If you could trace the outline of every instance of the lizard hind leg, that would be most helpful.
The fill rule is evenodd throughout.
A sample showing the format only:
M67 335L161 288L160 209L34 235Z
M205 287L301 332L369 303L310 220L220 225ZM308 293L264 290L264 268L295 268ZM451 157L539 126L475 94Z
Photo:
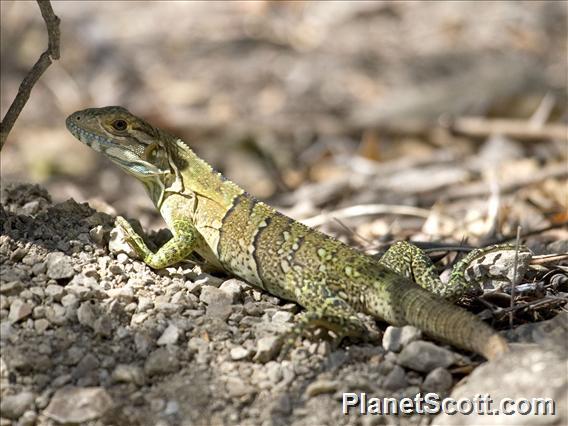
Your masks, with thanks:
M478 275L486 269L493 270L492 274L484 274L491 277L510 281L510 278L501 276L497 272L507 268L506 258L515 252L515 246L507 244L496 245L472 250L454 265L448 283L442 283L431 260L421 249L406 241L394 243L380 260L380 264L413 281L427 290L453 303L465 295L479 293L481 290L480 283L484 277L475 276L474 272L476 268L480 271ZM531 252L524 246L519 246L519 272L524 271L530 260ZM490 265L485 267L484 262Z
M470 284L464 280L454 280L445 285L440 279L433 263L423 250L416 246L406 241L399 241L392 245L385 253L379 261L380 264L413 281L430 292L446 299L450 301L454 301L467 294L472 293L473 289Z
M308 293L301 291L296 291L296 295L298 303L303 306L306 310L288 333L284 336L283 349L281 353L285 355L296 343L298 338L311 332L315 329L320 329L327 334L330 330L335 336L335 345L339 345L344 338L351 337L364 340L372 340L377 337L368 328L361 319L357 316L357 312L343 299L337 296L328 288L321 284L318 285Z

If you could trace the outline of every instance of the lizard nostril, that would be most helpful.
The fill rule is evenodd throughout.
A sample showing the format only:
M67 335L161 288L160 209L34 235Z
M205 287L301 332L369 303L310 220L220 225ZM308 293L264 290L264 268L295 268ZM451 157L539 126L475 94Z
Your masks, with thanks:
M77 116L75 117L78 122L81 118L80 116L79 116Z

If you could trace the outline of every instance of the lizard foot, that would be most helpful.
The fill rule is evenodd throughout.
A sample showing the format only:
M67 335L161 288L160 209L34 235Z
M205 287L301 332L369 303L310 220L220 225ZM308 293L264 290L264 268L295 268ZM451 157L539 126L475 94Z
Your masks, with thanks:
M292 329L283 335L283 343L280 353L279 360L284 359L291 349L295 347L298 341L301 337L306 336L314 341L328 341L331 345L332 350L337 349L345 338L353 338L357 340L370 341L376 341L378 338L378 333L372 333L358 317L353 315L346 317L329 316L317 311L308 311L303 313Z
M116 225L120 228L124 235L125 240L139 256L143 259L152 253L147 246L140 235L134 230L132 226L125 218L121 216L117 216L115 221Z

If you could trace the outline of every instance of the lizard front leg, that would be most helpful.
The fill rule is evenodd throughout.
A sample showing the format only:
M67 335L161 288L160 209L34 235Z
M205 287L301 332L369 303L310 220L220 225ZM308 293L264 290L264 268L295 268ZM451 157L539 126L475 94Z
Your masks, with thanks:
M154 269L161 269L177 263L185 259L193 252L196 247L197 237L197 230L189 223L185 221L175 221L172 225L172 232L175 236L166 243L155 253L148 248L141 236L137 234L129 223L123 217L119 216L116 219L117 225L122 229L126 237L126 240L145 263Z

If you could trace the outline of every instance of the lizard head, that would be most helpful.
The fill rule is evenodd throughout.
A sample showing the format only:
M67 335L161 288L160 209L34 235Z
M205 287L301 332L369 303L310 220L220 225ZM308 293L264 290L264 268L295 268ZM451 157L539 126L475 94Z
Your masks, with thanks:
M124 108L116 106L99 108L91 108L75 112L66 119L66 127L77 139L104 155L128 173L143 183L156 206L160 209L166 192L195 193L211 198L218 194L222 195L216 202L223 205L231 205L232 197L241 190L233 184L227 181L208 164L195 155L190 148L181 140L135 116Z
M66 119L66 125L69 131L78 139L95 150L102 153L128 173L143 181L155 180L164 175L170 173L167 148L165 144L166 138L162 131L152 126L143 120L135 116L123 107L114 106L99 108L91 108L75 112Z

